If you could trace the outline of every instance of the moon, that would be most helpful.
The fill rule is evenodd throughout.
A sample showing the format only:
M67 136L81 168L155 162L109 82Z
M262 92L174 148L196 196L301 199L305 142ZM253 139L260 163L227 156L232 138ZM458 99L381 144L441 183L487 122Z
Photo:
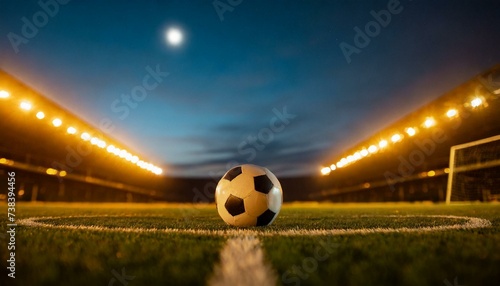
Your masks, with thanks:
M183 35L182 31L179 29L174 27L170 27L172 28L167 29L166 33L166 37L167 43L173 46L179 46L183 41L184 36Z

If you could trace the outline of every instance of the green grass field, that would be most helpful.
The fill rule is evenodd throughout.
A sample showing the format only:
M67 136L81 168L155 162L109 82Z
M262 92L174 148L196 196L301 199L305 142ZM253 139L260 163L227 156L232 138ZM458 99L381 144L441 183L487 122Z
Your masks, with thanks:
M16 259L16 279L7 278L6 266L8 236L0 236L0 254L4 271L0 285L50 285L207 285L220 261L220 253L227 241L234 236L253 236L260 241L266 263L272 267L276 284L295 285L500 285L500 204L445 205L425 204L303 204L285 205L276 221L269 227L244 229L238 232L220 219L214 205L202 206L166 204L79 204L48 203L44 204L22 204L17 206ZM467 219L439 216L463 216L486 219L491 223L491 227L447 229L450 225L464 225ZM39 225L28 225L20 219L34 218ZM345 229L346 233L328 232L332 230ZM5 222L1 227L5 235L6 227ZM0 215L7 217L4 208ZM323 234L317 229L328 230ZM244 269L251 274L253 269ZM403 228L407 230L394 231Z

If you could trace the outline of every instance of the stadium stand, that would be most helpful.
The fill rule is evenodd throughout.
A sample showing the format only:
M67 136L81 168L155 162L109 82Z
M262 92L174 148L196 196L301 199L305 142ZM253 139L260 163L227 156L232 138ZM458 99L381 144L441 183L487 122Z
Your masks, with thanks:
M18 200L39 201L147 201L164 199L164 182L161 168L142 160L124 145L111 138L62 107L48 99L5 72L0 70L0 112L2 119L0 123L1 136L0 143L0 179L5 178L8 171L16 171ZM1 189L0 198L5 199L5 190Z
M408 115L359 143L346 152L324 164L321 170L322 176L318 181L320 191L311 194L310 198L315 200L348 201L444 201L449 170L450 147L456 145L500 134L499 114L500 106L500 65L484 72Z

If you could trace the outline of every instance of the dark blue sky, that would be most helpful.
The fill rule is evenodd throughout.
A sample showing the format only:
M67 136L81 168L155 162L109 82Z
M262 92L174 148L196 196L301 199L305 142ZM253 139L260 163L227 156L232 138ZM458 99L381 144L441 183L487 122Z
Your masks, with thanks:
M49 5L53 12L44 19L42 6L36 1L0 0L0 67L97 127L103 118L111 120L115 128L106 132L163 168L167 175L208 176L225 171L233 163L251 163L265 165L278 175L317 174L319 165L327 157L340 153L380 129L482 71L500 62L500 1L266 1L217 1L219 7L241 2L222 14L223 20L211 1L71 1L67 4ZM141 100L126 104L121 94L130 95L149 73L147 67L169 73ZM374 19L371 11L389 10L394 12L384 26L372 26L370 43L355 43L356 27L362 29ZM185 41L180 47L166 45L163 32L173 25L184 30ZM40 27L37 32L23 30L23 16L32 24L34 16ZM348 62L339 45L343 42L357 49ZM41 0L40 3L58 3L53 0ZM276 116L286 109L287 116Z

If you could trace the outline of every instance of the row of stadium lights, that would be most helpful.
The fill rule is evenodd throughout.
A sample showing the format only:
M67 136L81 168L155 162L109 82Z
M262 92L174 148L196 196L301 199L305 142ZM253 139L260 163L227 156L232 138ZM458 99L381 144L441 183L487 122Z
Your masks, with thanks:
M389 140L383 139L376 144L372 144L367 148L363 148L350 155L347 156L341 159L336 163L333 164L328 167L322 167L320 171L322 175L329 175L333 171L347 166L364 158L388 147L389 145ZM464 105L469 106L474 109L486 104L485 103L485 99L480 96L476 96L469 102ZM422 127L427 129L432 127L436 125L437 123L434 117L427 117L423 123L422 122ZM403 140L404 136L406 136L401 133L394 133L390 138L390 142L395 144ZM406 127L404 133L409 137L415 136L418 131L418 127ZM446 113L446 117L451 119L458 117L459 111L454 108L450 108Z
M106 149L108 152L136 165L141 168L149 171L157 175L162 174L163 170L159 167L142 160L137 156L132 154L125 149L121 149L113 145L109 145L103 140L93 136L87 132L83 132L79 134L81 140L85 141L102 149ZM31 102L24 100L19 103L19 108L25 111L30 111L34 108ZM53 118L51 122L53 126L57 128L63 126L63 121L59 118ZM78 130L72 126L67 126L66 132L71 135L78 135ZM4 90L0 90L0 99L6 99L10 97L10 93ZM47 117L45 113L40 110L35 115L37 119L42 120ZM47 170L47 174L52 175L58 174L57 170L50 168ZM63 171L60 171L58 176L65 176L67 172Z

